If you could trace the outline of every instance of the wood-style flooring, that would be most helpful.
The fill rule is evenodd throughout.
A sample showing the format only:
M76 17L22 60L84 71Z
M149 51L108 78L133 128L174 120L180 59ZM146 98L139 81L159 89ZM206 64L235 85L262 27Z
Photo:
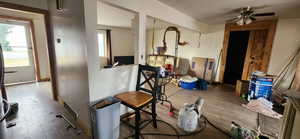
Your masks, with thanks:
M85 134L77 135L74 130L68 130L65 128L66 124L62 119L56 119L55 114L62 113L67 114L63 107L59 104L51 99L51 91L49 82L45 82L41 83L27 84L8 87L7 88L8 95L10 102L19 102L19 112L15 120L12 120L18 124L13 127L5 129L3 136L0 137L0 139L86 139L88 138ZM204 98L205 102L203 109L203 114L213 123L224 130L229 131L231 122L233 121L247 128L256 128L257 124L257 114L246 109L240 105L244 102L234 95L234 88L226 86L220 86L216 87L212 86L206 91L184 90L171 85L167 87L167 93L175 108L181 108L184 103L192 103L199 97ZM212 127L208 125L204 131L197 135L186 137L182 137L182 139L227 139L228 137ZM265 132L274 136L278 133L280 126L281 120L272 119L264 117L262 119L264 123L262 129ZM172 124L176 127L177 119L168 116L168 108L157 103L157 108L158 118ZM163 133L174 133L172 129L162 123L158 123L158 129L153 129L151 123L149 126L142 130L142 133L156 132ZM121 124L120 139L124 138L131 134L132 130L123 124ZM156 136L144 136L145 139L176 139L176 137ZM144 119L148 117L143 116Z
M228 132L231 127L231 122L233 121L239 124L244 127L252 129L256 129L257 125L257 113L248 110L241 106L244 102L239 97L235 96L234 88L230 86L210 86L208 90L204 91L194 90L185 90L171 85L167 87L167 94L172 102L174 107L178 109L182 107L186 103L192 103L196 101L198 97L202 97L205 101L203 108L203 114L213 123L220 128ZM281 120L265 117L260 115L260 117L261 129L265 134L271 135L270 139L275 139L278 134L281 124ZM230 138L225 135L211 126L209 124L206 129L202 132L194 136L186 137L180 137L183 139L225 139ZM173 125L177 128L177 119L168 116L168 108L159 104L157 104L158 119L164 120ZM151 132L160 133L174 133L172 129L164 124L160 123L158 125L158 129L153 129L151 124L146 128L142 130L142 133L147 133ZM126 137L131 134L129 128L123 125L121 129L121 138ZM144 136L145 139L171 139L177 137L157 136Z

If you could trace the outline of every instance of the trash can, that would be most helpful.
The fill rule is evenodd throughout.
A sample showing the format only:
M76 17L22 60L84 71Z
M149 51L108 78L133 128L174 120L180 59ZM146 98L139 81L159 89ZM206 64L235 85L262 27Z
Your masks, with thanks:
M119 135L120 121L120 102L118 99L111 97L107 97L109 98L102 99L91 103L90 105L91 119L92 129L93 139L118 139Z

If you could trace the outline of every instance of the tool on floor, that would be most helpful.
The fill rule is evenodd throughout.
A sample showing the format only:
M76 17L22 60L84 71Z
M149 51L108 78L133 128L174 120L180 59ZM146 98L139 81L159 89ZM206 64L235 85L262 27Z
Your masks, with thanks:
M15 105L18 103L10 104L9 104L7 100L3 99L4 104L7 106L6 109L6 111L2 117L0 117L0 123L5 120L7 121L7 123L6 127L8 128L12 127L16 125L16 122L9 122L8 118L9 119L11 119L11 117L17 113L18 109L18 105Z
M259 137L259 133L257 131L248 129L243 127L238 124L234 122L232 122L231 127L231 131L230 131L232 138L233 139L258 139Z
M8 115L11 108L8 102L6 101L8 100L3 99L3 104L6 105L7 105L7 109L3 116L1 117L0 118L0 123L6 119Z
M10 105L10 110L8 110L8 115L6 119L7 124L6 127L6 128L10 128L16 126L16 122L12 121L15 117L16 118L18 111L19 110L18 103L11 103L7 104Z
M72 128L72 129L76 130L76 134L79 135L81 134L81 130L77 130L77 127L74 125L76 124L74 124L69 120L62 114L57 114L56 117L59 118L60 118L67 122L66 130L67 129L68 130Z

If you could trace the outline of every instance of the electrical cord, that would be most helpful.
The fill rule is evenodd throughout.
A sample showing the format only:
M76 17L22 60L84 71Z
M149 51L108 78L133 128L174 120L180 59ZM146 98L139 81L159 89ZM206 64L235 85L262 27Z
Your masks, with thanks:
M11 106L8 102L7 100L3 99L3 102L7 104L4 105L7 105L7 109L3 117L0 117L0 123L5 120L8 116L11 110Z
M197 131L192 132L188 132L181 134L179 132L174 126L167 122L161 120L157 120L157 122L161 122L172 128L175 133L176 134L159 133L141 133L140 135L143 139L144 137L142 136L170 136L177 137L177 139L180 139L180 137L191 136L201 133L207 126L207 123L225 135L229 137L231 137L231 135L227 132L218 127L211 122L203 115L199 120L199 123L203 123L202 124L198 124L199 128ZM135 136L134 135L134 134L124 138L127 139ZM151 120L145 120L141 122L143 123ZM203 121L200 122L200 119L203 118ZM204 126L201 126L202 125Z
M224 135L228 135L226 136L231 137L230 133L229 133L218 127L211 122L204 116L203 116L206 122L213 127L224 134Z

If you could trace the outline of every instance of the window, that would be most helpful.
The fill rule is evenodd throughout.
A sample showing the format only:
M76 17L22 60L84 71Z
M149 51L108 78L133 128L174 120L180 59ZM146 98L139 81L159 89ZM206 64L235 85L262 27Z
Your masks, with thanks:
M5 67L18 67L31 66L30 62L29 53L31 46L28 44L30 44L28 40L28 30L27 26L22 25L8 24L4 23L0 23L0 43L2 47L3 51L4 61Z
M107 50L107 46L106 37L106 32L104 31L98 31L97 36L98 41L99 55L101 57L107 57L107 52L106 54Z

